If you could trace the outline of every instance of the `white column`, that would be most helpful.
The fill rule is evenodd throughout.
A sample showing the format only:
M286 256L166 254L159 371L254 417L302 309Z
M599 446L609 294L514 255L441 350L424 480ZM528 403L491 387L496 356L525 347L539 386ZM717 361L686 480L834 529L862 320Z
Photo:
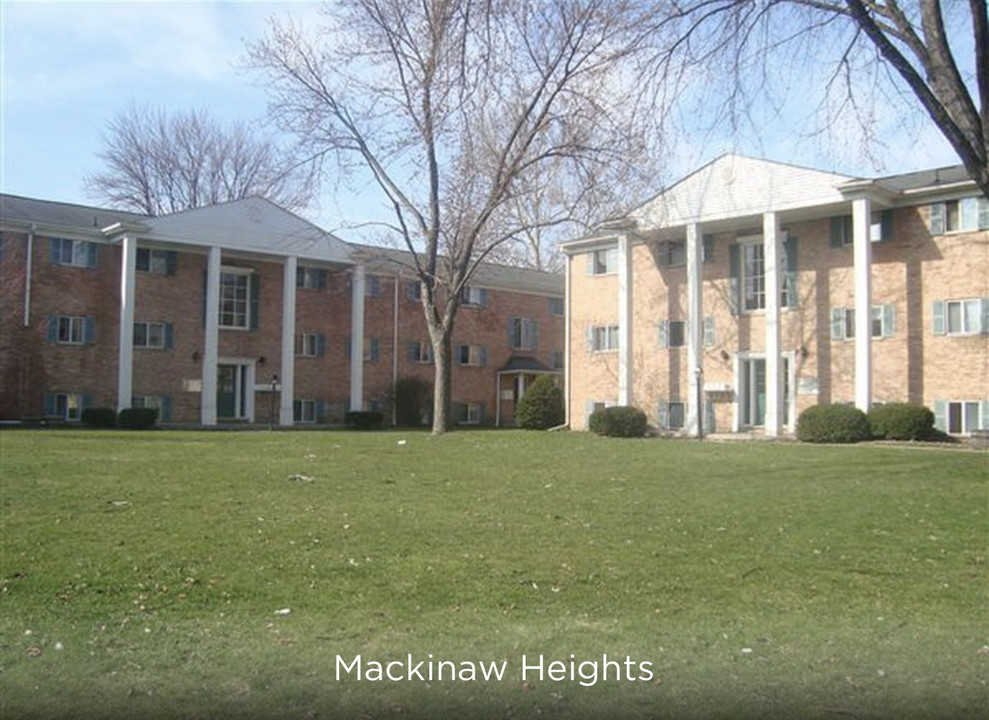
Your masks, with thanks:
M217 425L217 385L219 317L221 262L221 249L217 247L210 247L208 257L206 291L204 339L202 358L201 421L204 426Z
M852 202L853 216L853 245L855 313L854 311L855 403L856 407L865 412L869 410L871 402L871 249L870 227L871 205L869 198L857 198Z
M296 289L297 257L286 257L283 272L282 326L280 393L279 425L290 426L294 424L294 375L296 308Z
M136 261L137 239L131 235L126 235L122 238L121 245L120 316L119 321L118 362L117 412L131 407L133 391L133 349Z
M763 220L765 312L765 347L766 391L765 434L770 437L778 436L781 429L783 415L782 408L782 390L780 346L780 319L781 271L780 265L781 247L778 218L775 212L764 213Z
M363 411L363 380L364 358L365 272L365 265L358 265L354 268L352 282L352 318L350 370L350 411Z
M564 396L565 416L564 420L569 429L573 429L572 423L571 372L572 361L571 350L571 323L572 319L571 306L571 266L575 261L574 256L565 256L565 270L564 305L565 309L564 316L565 327L564 332L564 385L563 392Z
M703 367L703 311L701 285L702 281L703 244L698 225L689 223L686 230L687 313L686 324L688 392L686 408L685 428L688 434L694 435L698 433L699 419L703 417L703 407L699 407L698 398L702 396L702 378L697 371Z
M618 324L619 332L618 369L618 404L622 406L633 405L633 331L632 327L633 303L632 245L628 235L620 235L618 239Z

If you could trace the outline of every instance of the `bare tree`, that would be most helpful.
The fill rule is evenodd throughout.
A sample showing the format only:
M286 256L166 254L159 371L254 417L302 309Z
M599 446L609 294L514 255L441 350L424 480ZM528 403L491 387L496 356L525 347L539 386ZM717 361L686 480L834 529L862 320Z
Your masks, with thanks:
M284 128L298 133L310 153L332 155L343 169L369 173L395 214L391 229L412 254L415 273L422 282L422 303L435 359L433 433L447 430L451 385L451 335L462 296L479 263L522 231L555 223L555 216L520 219L511 209L541 187L538 177L552 163L562 172L591 174L636 147L632 113L621 114L635 88L622 73L628 52L631 3L620 0L348 0L324 9L327 25L315 40L296 25L273 22L267 37L249 47L250 64L266 73L273 97L272 109Z
M316 189L314 164L299 160L270 139L257 137L241 121L225 127L200 110L169 115L164 109L133 105L109 122L101 157L106 164L106 170L85 178L85 192L92 198L118 208L158 215L256 195L264 197L290 210L301 210L309 205Z
M778 111L786 101L785 83L795 83L800 94L824 66L828 68L821 103L825 125L842 121L850 115L858 121L864 141L874 140L870 131L880 103L890 103L898 109L917 101L944 136L984 193L989 194L989 30L986 0L688 0L674 4L659 0L648 32L653 33L654 51L645 64L655 92L670 92L671 82L684 92L699 79L694 72L706 67L704 102L718 105L717 118L736 125L744 122L755 103Z

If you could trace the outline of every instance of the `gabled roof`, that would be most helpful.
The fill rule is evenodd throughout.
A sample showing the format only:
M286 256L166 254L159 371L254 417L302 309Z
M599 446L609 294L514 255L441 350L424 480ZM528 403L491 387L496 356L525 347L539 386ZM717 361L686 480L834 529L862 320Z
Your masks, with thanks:
M550 296L564 296L564 278L562 274L542 271L523 267L511 266L485 262L479 266L470 284L487 288L517 291ZM356 259L363 260L369 272L387 273L391 274L402 271L413 272L415 267L412 254L408 250L350 243Z
M663 191L629 214L629 218L636 220L640 230L645 230L759 215L773 211L778 212L840 203L844 200L839 187L855 178L849 176L729 153L714 160Z
M20 228L29 229L33 223L39 232L71 232L77 234L87 234L100 235L102 228L117 223L144 222L149 216L136 213L106 209L89 206L3 194L0 194L0 226L7 228Z
M145 239L209 246L217 245L227 250L268 253L281 256L295 256L306 259L350 263L350 248L345 242L294 214L261 197L250 197L242 199L143 220L150 232L141 234Z

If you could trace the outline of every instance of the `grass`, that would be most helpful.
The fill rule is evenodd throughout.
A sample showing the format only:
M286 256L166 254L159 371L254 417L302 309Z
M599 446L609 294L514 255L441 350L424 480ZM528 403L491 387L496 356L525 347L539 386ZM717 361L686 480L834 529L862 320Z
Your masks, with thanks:
M48 430L0 433L2 461L0 584L0 718L409 718L450 716L488 718L976 718L987 713L987 454L894 447L821 447L793 444L610 440L580 433L460 432L438 438L416 433L139 433ZM337 660L392 661L394 660L506 663L503 680L377 681L337 672ZM565 680L521 670L526 663L563 661ZM623 664L613 666L602 680L604 655Z

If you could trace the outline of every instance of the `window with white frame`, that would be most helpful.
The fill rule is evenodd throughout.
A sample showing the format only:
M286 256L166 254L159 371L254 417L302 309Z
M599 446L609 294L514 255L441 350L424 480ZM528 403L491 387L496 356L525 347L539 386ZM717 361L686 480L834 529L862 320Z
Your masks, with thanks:
M483 404L474 402L470 402L461 404L459 422L460 424L473 425L480 424L483 416Z
M945 302L946 314L946 332L951 335L960 335L977 334L981 332L982 308L982 299L968 299L967 300L949 301Z
M551 314L555 316L563 316L565 313L565 306L563 298L555 297L551 297L549 300L549 309Z
M482 307L486 305L487 293L486 289L473 286L464 286L462 293L462 304L468 306Z
M325 288L327 281L327 270L323 268L310 267L306 266L298 266L296 273L296 287L303 289L312 289L316 290Z
M406 296L409 301L417 301L421 300L422 294L422 284L420 280L411 280L406 282Z
M740 267L743 309L747 311L753 311L765 309L765 251L761 240L748 242L740 244L741 252L741 260ZM789 307L789 298L791 294L791 284L793 280L788 272L780 272L780 308ZM778 260L780 268L787 268L788 262L786 244L782 243L780 247Z
M535 350L537 345L538 333L538 324L536 320L530 318L518 317L513 317L509 319L509 336L511 348L515 350Z
M660 348L672 348L683 347L685 344L685 321L663 320L659 322L658 328L659 334L658 340Z
M133 344L134 348L163 349L167 346L167 329L165 323L157 322L134 322Z
M51 259L54 264L78 267L95 267L96 263L97 246L93 243L86 241L53 237L51 241Z
M956 232L973 231L985 227L984 221L980 222L980 212L983 218L989 213L989 200L977 197L969 197L944 202L944 232Z
M889 304L872 306L870 323L871 337L876 338L883 338L895 336L895 304ZM831 311L831 340L850 340L855 338L855 313L854 308L835 307Z
M554 351L552 357L552 369L563 369L565 365L565 355L563 351Z
M299 355L303 357L318 357L323 355L325 351L325 336L318 333L302 333L299 338Z
M982 416L985 411L986 403L975 401L950 401L944 404L945 415L944 422L946 432L953 434L970 434L973 430L985 429L989 424L989 419Z
M137 248L136 255L136 270L145 273L161 275L168 275L174 260L170 260L169 251L157 249L143 248Z
M854 240L853 219L851 215L832 217L832 246L848 246L853 244ZM874 211L870 213L870 219L869 236L870 242L879 242L890 239L885 236L888 234L890 225L890 215L891 211Z
M251 309L250 296L250 271L244 270L225 269L220 274L220 313L219 326L225 328L246 329L250 327L250 313Z
M685 424L685 405L683 402L676 401L668 403L668 429L682 429Z
M606 326L594 326L589 329L589 341L590 349L596 352L616 350L619 348L619 329L617 325L610 325Z
M170 418L165 418L165 412L166 402L164 396L150 395L136 396L132 397L132 407L138 409L152 409L156 411L158 420L166 421Z
M410 341L408 344L408 356L410 363L427 364L432 362L431 347L429 343L417 341Z
M318 401L314 399L298 399L293 402L293 418L295 423L316 423L318 420Z
M54 416L62 419L66 421L80 421L84 403L83 396L79 394L69 393L56 393L51 396L52 400L51 403Z
M57 316L56 322L57 326L56 341L61 344L83 344L85 341L85 334L86 318L83 316Z
M457 348L457 360L460 365L471 366L483 366L485 363L485 347L478 345L461 344Z
M686 265L686 240L677 240L660 243L657 249L658 254L657 259L660 267L680 267Z
M588 270L590 275L605 275L617 272L618 256L618 252L617 248L607 248L592 251L589 256L589 261Z

